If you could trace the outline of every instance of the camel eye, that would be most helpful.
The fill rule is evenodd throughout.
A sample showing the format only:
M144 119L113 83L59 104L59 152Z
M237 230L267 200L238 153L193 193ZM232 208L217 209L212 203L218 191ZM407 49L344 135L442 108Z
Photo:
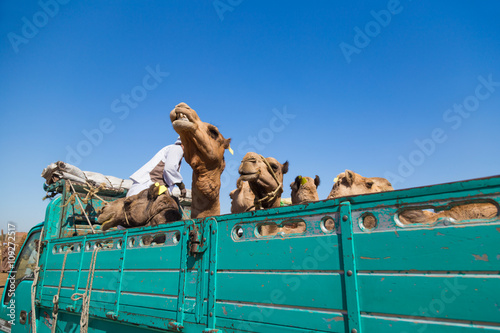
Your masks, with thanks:
M368 188L372 188L372 187L374 184L374 182L370 181L366 183L366 187Z
M278 166L274 164L270 164L272 169L274 170L272 171L277 171L278 170Z
M219 133L215 128L211 127L209 129L209 133L214 139L218 137L219 135Z

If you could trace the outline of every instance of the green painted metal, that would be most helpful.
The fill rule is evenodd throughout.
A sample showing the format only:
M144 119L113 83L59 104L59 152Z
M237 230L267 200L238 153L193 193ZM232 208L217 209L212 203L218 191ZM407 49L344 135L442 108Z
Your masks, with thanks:
M124 281L124 276L123 272L124 264L126 257L127 237L127 233L125 233L122 239L115 240L115 246L120 249L120 261L119 268L117 272L119 276L117 283L116 289L115 310L107 313L107 317L111 319L116 320L120 312L120 299L122 288Z
M26 250L29 243L34 248L34 244L39 238L41 230L41 226L37 225L29 232L23 245L23 248L17 258L8 276L7 284L3 290L3 295L0 310L0 327L5 329L10 327L14 332L30 332L31 328L31 324L29 320L29 314L31 310L31 305L30 298L25 296L31 294L32 277L28 272L27 265L24 265L28 259L30 254ZM25 322L20 319L22 313L27 314ZM15 289L10 286L14 282L16 286ZM24 266L27 270L20 269Z
M207 308L208 324L204 332L218 332L222 333L221 330L216 330L216 302L217 280L217 253L218 237L217 220L214 218L209 218L204 221L204 238L209 240L209 254L208 261L209 259L208 272L209 279L208 288L208 304Z
M183 324L185 315L186 299L186 282L188 258L189 255L188 240L189 231L190 229L188 224L184 224L184 226L180 241L181 246L180 265L179 278L178 289L177 306L177 310L176 321L169 324L173 330L179 331L183 329ZM188 223L193 221L187 221Z
M206 304L205 300L207 296L207 284L208 272L207 274L208 266L208 259L205 254L199 259L197 275L196 296L196 323L202 323L204 319L204 314L206 317ZM204 237L206 237L206 233L204 231Z
M343 198L253 212L176 222L167 225L101 232L90 234L78 204L62 207L69 199L67 187L57 187L62 193L48 204L45 223L44 249L40 261L40 279L37 290L38 332L49 332L53 296L57 290L65 250L72 246L73 250L68 254L60 297L59 331L77 331L82 301L71 301L71 295L85 290L93 245L102 244L103 249L98 253L90 307L90 332L146 332L151 330L194 332L352 332L496 332L500 331L500 311L497 303L500 298L500 218L463 221L439 220L431 225L401 225L397 216L404 209L446 209L460 203L488 202L500 206L500 177L486 178L427 187ZM268 236L259 236L259 225L272 223L282 225L290 222L306 223L305 233ZM361 222L368 213L378 221L374 229L366 229ZM90 199L86 207L91 213L103 205L98 199ZM195 228L200 242L196 251L189 235ZM148 237L164 235L165 241L146 243ZM109 192L102 196L112 201L124 194ZM2 301L0 318L6 318L6 308ZM327 229L326 222L332 219L336 227ZM89 214L93 222L97 215Z
M340 203L340 214L342 254L343 259L344 277L346 299L347 315L348 323L347 327L350 332L362 332L360 326L360 311L357 276L356 259L354 244L353 224L351 212L351 204L347 201Z

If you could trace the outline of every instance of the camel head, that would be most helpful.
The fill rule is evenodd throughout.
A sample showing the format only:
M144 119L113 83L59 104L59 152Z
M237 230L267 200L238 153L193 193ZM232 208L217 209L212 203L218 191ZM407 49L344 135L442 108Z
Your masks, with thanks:
M237 187L235 190L231 191L229 195L231 199L231 213L236 214L234 213L239 213L248 211L255 210L254 202L255 196L250 188L248 182L238 179L237 183Z
M320 183L320 179L317 175L314 179L310 177L303 177L299 175L290 185L292 192L291 191L292 204L301 204L309 202L318 201L319 199L317 189Z
M328 198L329 199L340 197L371 193L389 191L394 190L390 182L386 178L374 177L368 178L360 175L349 170L346 170L345 172L338 175Z
M194 169L199 167L203 167L209 170L222 166L222 171L225 167L224 156L224 151L229 148L231 139L225 139L220 133L216 126L202 121L194 110L184 103L179 103L170 113L170 119L174 129L179 135L184 148L184 157L187 163Z
M170 196L167 188L156 183L145 189L137 194L126 198L120 198L106 204L98 218L98 223L102 225L102 230L105 231L113 227L120 225L126 228L136 227L148 225L156 225L179 220L183 217L180 214L177 202Z
M255 200L257 204L256 207L261 206L262 208L279 207L280 200L283 189L283 175L288 172L288 161L282 164L272 157L264 158L260 155L253 152L249 152L244 157L239 168L240 179L244 181L248 181L250 187L256 198Z
M170 112L170 117L174 130L179 134L184 150L184 158L193 170L192 187L192 195L191 218L197 218L220 215L220 204L219 200L221 181L220 177L225 167L224 153L225 149L229 149L231 139L225 139L214 125L208 123L202 122L196 112L184 103L180 103Z

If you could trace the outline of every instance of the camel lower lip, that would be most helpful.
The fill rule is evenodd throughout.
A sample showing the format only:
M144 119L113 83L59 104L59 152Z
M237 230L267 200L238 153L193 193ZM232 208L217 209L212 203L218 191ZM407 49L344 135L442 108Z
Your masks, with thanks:
M111 221L112 219L111 218L101 223L102 226L104 224Z
M194 131L196 128L195 124L189 121L178 119L180 120L175 120L172 124L175 130L182 130L187 131L185 130Z

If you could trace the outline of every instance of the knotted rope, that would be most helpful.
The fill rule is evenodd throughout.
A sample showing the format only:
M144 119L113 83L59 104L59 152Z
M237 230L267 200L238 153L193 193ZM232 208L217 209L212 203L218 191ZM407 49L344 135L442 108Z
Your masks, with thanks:
M72 193L68 199L67 199L65 204L61 205L61 208L63 208L69 205L69 204L74 205L76 201L76 193Z
M85 216L88 223L91 229L92 233L95 233L95 231L86 212L80 199L70 180L68 178L68 181L75 197L77 200L80 206L82 211Z
M38 282L39 276L40 267L39 266L39 260L41 249L42 239L44 228L45 227L42 227L39 240L36 259L36 266L34 269L34 278L33 282L31 286L31 319L32 333L36 333L36 307L35 303L36 293L36 287Z
M61 274L57 292L55 296L54 294L53 301L53 306L52 317L53 319L51 332L54 333L56 332L58 315L59 305L59 297L63 279L65 267L66 262L68 253L72 250L69 247L65 252L64 258L61 270Z
M88 329L89 306L90 304L91 295L94 276L97 253L101 249L101 245L97 245L93 250L92 255L87 282L86 288L84 293L74 293L71 297L72 300L75 301L82 299L82 307L80 323L80 333L87 333Z
M109 203L108 202L96 194L101 190L102 190L106 188L106 184L104 183L102 183L97 187L92 186L89 182L86 182L89 188L90 189L84 188L83 189L88 192L87 193L86 197L83 199L81 200L86 204L94 197L98 198L100 200L105 203Z

